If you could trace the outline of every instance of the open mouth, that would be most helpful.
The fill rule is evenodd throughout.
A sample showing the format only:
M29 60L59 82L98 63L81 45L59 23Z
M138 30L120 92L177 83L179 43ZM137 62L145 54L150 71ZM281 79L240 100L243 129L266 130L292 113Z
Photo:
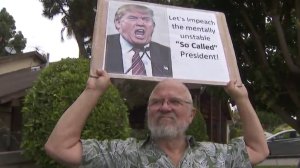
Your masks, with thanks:
M145 30L143 29L137 29L136 31L135 29L135 33L134 31L136 38L142 39L140 38L144 38L145 32Z

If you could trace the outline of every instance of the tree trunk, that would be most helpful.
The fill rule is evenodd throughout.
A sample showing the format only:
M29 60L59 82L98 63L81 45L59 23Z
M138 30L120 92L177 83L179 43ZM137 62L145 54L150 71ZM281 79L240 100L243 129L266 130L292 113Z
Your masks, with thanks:
M89 58L89 57L84 45L84 40L80 34L79 35L78 31L75 30L77 29L73 27L73 32L79 48L79 58Z

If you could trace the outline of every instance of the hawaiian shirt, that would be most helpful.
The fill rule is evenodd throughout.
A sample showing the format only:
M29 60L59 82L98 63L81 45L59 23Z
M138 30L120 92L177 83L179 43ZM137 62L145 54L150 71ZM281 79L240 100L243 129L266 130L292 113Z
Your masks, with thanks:
M110 140L98 141L93 139L85 140L81 140L83 148L81 167L88 168L174 168L174 166L166 154L161 150L155 144L150 138L144 141L139 141L133 138L129 138L125 140ZM196 142L193 137L188 136L187 139L189 145L178 167L183 168L251 168L251 166L243 139L234 139L228 144L223 144L208 142Z

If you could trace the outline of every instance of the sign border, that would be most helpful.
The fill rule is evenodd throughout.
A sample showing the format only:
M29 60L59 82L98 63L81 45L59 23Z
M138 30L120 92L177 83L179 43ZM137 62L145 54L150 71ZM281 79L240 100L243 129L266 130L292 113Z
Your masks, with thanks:
M105 57L106 39L107 20L108 14L108 5L110 0L98 0L97 7L97 11L95 19L93 39L92 48L92 54L90 66L90 73L91 75L95 74L95 70L103 67ZM216 17L219 31L224 51L229 77L230 80L234 80L241 81L240 74L238 68L234 50L231 38L229 32L226 20L224 13L220 12L212 11L197 9L193 9L173 6L167 5L155 4L146 2L134 1L127 1L115 0L113 1L127 2L133 4L142 4L146 5L148 4L162 6L169 8L185 9L213 13ZM135 79L140 80L159 81L172 77L160 77L152 76L154 77L127 75L123 74L109 73L112 78L116 78ZM200 79L195 80L187 79L175 79L187 83L203 84L212 85L226 85L227 83L221 81L215 82L217 81L198 80Z

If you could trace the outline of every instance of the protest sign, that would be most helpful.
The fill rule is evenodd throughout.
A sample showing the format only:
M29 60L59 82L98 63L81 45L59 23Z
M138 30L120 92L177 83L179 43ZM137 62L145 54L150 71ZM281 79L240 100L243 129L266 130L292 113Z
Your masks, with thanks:
M103 0L98 2L98 8L95 23L92 51L91 73L94 73L97 68L105 69L112 77L158 81L167 78L174 78L189 83L194 83L218 85L225 85L229 80L233 79L240 80L235 55L224 14L220 12L201 10L149 3L133 1ZM138 46L139 60L133 63L134 54L136 53L135 46ZM141 74L136 74L134 66L138 67ZM138 65L141 61L144 65Z

